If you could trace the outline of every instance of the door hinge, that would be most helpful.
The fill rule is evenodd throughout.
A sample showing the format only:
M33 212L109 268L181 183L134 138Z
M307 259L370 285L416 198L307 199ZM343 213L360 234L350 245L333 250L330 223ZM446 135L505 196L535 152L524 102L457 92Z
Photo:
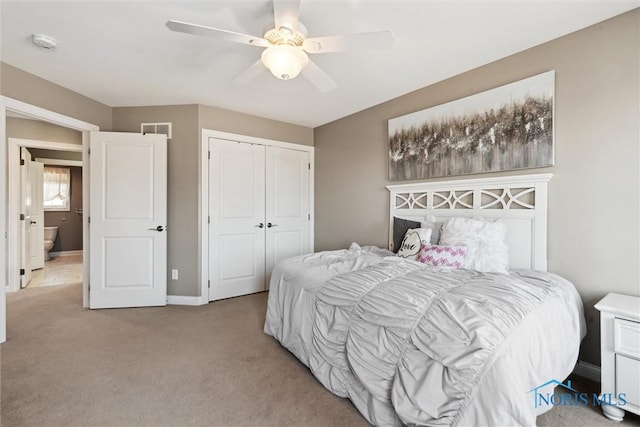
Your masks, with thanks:
M89 225L91 221L91 217L89 215L87 219L88 223Z
M208 288L211 288L211 284L209 279L208 282Z
M20 216L20 221L26 220L25 219L25 215L21 213Z
M208 151L208 159L211 159L211 151Z
M308 166L309 171L311 169L311 165L309 161Z
M87 154L90 155L91 154L91 150L90 147L87 151Z
M25 273L25 269L20 269L19 274L21 275L19 276L23 276L27 273Z
M25 165L25 161L26 160L22 159L20 161L20 166L24 166Z
M310 214L308 214L308 220L310 220Z
M208 224L210 224L210 216L208 216Z

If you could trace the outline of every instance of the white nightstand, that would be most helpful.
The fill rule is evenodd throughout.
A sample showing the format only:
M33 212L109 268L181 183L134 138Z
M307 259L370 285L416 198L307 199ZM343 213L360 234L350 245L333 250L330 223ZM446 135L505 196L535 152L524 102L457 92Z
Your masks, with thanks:
M603 413L606 417L618 422L623 419L625 410L640 415L640 297L610 293L594 306L600 312L601 354L601 397Z

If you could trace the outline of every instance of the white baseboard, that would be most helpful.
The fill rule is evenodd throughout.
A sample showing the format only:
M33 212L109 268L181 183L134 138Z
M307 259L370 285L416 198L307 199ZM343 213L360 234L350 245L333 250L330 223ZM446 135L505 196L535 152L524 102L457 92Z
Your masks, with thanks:
M62 257L66 256L83 255L83 250L73 250L69 251L51 252L49 253L50 257L58 257L62 256Z
M167 305L187 305L192 306L205 305L209 303L206 297L181 296L173 295L167 295Z
M578 361L574 369L573 374L591 380L595 382L601 382L601 369L599 366L586 362Z

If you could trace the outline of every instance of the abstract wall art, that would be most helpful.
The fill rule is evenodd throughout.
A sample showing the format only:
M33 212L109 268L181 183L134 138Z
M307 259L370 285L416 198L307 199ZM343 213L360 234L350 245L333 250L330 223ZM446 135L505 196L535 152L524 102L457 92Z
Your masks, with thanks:
M389 138L389 179L394 181L491 172L550 166L554 164L554 137L553 124L555 71L550 71L532 77L423 110L389 120L388 126Z

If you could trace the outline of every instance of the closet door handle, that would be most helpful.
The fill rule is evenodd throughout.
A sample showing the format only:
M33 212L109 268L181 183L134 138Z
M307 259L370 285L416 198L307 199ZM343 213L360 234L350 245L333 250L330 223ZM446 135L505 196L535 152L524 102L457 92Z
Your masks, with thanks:
M278 226L277 224L272 224L270 221L267 225L268 228L270 228Z
M164 229L162 225L160 225L154 228L149 228L148 230L152 231L156 231L160 232L164 231Z
M257 224L259 225L255 225L255 227L260 228L264 228L264 224L262 223Z

